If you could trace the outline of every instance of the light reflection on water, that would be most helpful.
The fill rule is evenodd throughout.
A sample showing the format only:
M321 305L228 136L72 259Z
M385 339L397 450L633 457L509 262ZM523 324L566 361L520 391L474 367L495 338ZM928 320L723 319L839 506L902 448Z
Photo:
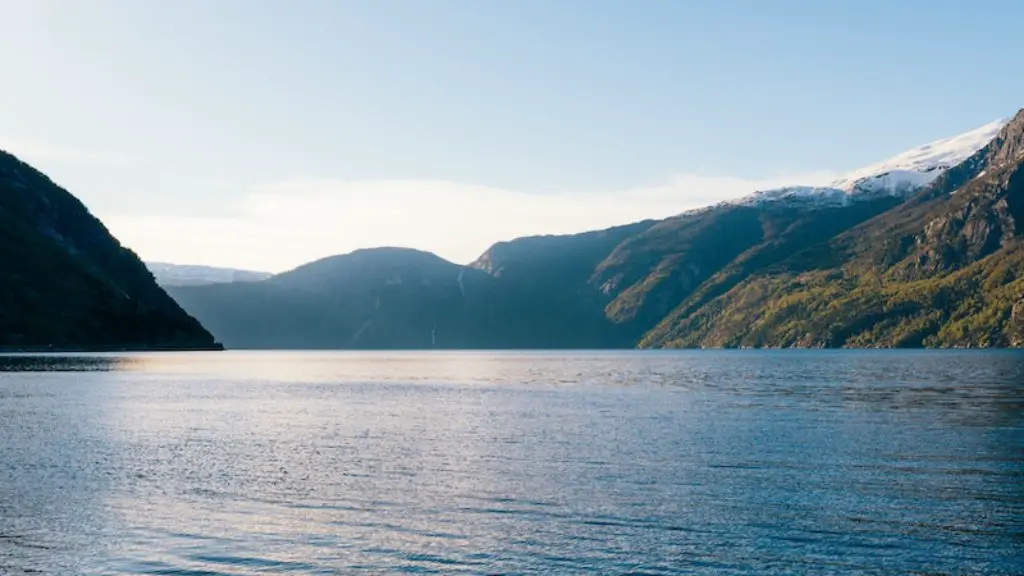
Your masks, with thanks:
M447 573L963 573L1016 574L1024 570L1024 355L1011 352L793 352L581 353L244 353L23 356L0 358L0 573L105 574L325 574L421 571Z

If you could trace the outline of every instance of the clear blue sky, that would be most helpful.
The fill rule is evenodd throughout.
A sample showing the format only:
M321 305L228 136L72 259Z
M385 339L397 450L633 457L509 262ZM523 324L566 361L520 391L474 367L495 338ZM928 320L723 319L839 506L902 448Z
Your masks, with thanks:
M417 244L456 259L485 248L488 235L604 225L606 214L558 220L590 194L613 214L615 191L658 189L698 204L718 194L711 181L705 191L687 177L731 178L755 184L857 167L918 144L965 131L1024 107L1021 36L1024 2L1016 0L746 0L661 1L647 0L215 0L0 0L5 32L0 37L0 146L32 162L85 201L120 237L148 258L279 269L314 257L375 243ZM449 210L486 210L489 193L513 197L506 220L543 213L541 220L458 235L454 225L409 227L441 210L399 200L423 194ZM276 226L279 237L253 255L249 237L258 226ZM173 240L174 231L203 237L188 245ZM569 194L573 197L540 209L541 198ZM651 209L675 209L662 195ZM235 239L209 238L217 229ZM318 213L305 221L302 206Z

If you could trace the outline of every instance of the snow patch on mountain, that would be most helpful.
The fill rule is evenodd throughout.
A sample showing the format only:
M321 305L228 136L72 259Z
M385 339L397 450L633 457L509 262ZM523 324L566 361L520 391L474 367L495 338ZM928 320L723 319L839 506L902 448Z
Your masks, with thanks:
M147 267L153 275L159 285L164 287L179 286L191 286L223 283L261 281L273 275L266 272L196 265L183 265L158 262L145 262Z
M891 190L895 187L906 186L919 188L929 184L950 168L964 161L992 141L1003 127L1009 122L1009 117L989 123L974 130L949 138L936 141L911 149L885 160L854 170L832 183L833 187L849 191L855 191L862 188Z
M1009 121L1009 118L995 121L965 133L919 146L882 161L852 171L824 187L794 186L771 190L758 191L732 203L744 205L754 205L766 202L783 201L813 204L842 205L858 199L876 198L880 196L906 196L928 185L950 168L964 161L992 141Z
M841 189L830 187L792 186L775 189L758 191L737 201L737 203L748 205L779 201L798 202L802 201L820 203L843 204L848 201L849 193Z

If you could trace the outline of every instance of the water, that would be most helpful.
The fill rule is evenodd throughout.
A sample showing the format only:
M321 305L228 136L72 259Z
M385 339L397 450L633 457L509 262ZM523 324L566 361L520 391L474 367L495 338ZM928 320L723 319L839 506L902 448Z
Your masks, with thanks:
M432 572L444 573L759 574L1024 574L1024 355L1012 352L720 352L552 354L504 353L270 353L0 357L0 574L322 574Z

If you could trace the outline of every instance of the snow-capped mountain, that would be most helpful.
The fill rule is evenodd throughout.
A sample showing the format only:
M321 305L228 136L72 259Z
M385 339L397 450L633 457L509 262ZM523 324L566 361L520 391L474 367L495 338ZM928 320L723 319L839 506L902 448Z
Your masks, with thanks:
M898 190L902 187L918 188L928 185L946 170L962 162L992 141L1010 119L1006 118L995 121L968 132L911 149L886 160L872 164L851 172L832 183L833 187L849 191L864 189Z
M212 284L227 283L239 281L258 281L269 278L272 274L264 272L196 265L182 265L159 262L145 262L146 266L154 276L158 284L164 287L177 286L190 286Z
M783 200L793 202L844 204L859 198L872 198L882 196L906 196L928 185L950 168L964 161L992 141L1003 127L1009 122L1008 118L995 121L965 133L919 146L884 160L852 171L824 187L796 186L760 191L740 199L736 203L749 205Z

